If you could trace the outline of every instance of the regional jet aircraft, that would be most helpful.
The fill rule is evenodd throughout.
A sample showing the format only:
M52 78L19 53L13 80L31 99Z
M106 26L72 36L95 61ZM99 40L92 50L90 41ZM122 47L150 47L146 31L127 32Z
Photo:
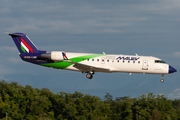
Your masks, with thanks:
M54 51L50 52L39 50L28 37L26 34L22 33L14 33L12 34L8 33L13 39L20 53L19 54L22 60L39 65L48 67L52 68L68 70L79 71L83 73L87 73L86 77L89 79L92 79L95 72L102 72L107 73L120 72L132 74L132 73L153 74L161 74L162 76L161 82L164 82L164 75L167 74L176 72L177 70L172 67L168 64L162 60L158 58L150 56L138 56L137 54L133 56L134 55L126 55L118 54L120 55L104 54L106 53L101 54L79 53L68 52L60 51Z

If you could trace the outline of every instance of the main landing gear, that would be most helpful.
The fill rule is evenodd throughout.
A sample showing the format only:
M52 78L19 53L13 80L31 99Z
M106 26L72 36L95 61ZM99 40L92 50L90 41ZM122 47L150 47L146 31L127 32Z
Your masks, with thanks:
M85 76L89 79L92 79L93 77L93 75L89 73Z
M162 74L162 77L160 81L163 83L164 81L164 74Z
M90 71L92 72L90 72L85 76L89 79L92 79L93 77L94 71Z

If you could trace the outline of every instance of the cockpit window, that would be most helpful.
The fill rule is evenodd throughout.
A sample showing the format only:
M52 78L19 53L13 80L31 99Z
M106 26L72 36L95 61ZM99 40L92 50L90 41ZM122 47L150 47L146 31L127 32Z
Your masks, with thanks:
M165 61L161 60L155 60L155 63L167 63Z

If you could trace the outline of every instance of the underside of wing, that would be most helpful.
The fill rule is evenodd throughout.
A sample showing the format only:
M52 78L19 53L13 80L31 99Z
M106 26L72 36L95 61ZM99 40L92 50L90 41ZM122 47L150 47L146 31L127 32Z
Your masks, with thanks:
M70 63L74 65L72 66L78 69L83 73L87 73L92 71L97 72L110 72L110 69L105 68L97 67L92 66L80 63L74 62L67 60L65 61Z

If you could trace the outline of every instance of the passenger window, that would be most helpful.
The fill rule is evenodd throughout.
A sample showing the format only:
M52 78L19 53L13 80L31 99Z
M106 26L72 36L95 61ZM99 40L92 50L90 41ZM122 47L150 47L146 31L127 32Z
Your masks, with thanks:
M94 59L91 60L94 61Z
M132 62L135 63L135 61Z
M86 60L89 61L89 59Z
M140 63L140 61L137 62Z
M130 61L127 62L130 63Z
M119 60L116 61L119 63Z
M82 58L82 62L84 59L85 58Z
M99 62L99 59L96 60Z
M124 60L123 63L125 62Z
M109 60L106 61L109 62Z

